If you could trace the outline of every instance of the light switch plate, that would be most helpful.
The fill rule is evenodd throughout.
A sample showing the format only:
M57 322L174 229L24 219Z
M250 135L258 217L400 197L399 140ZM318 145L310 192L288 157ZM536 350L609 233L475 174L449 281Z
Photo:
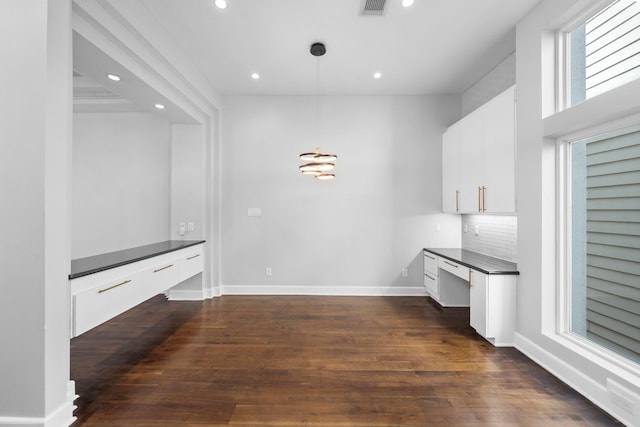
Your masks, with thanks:
M253 217L260 217L261 215L261 208L248 208L248 216Z

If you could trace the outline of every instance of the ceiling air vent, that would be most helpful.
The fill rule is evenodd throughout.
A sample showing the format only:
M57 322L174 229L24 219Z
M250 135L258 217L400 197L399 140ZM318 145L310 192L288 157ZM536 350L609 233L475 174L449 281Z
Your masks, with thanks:
M386 0L363 0L362 4L361 13L363 15L383 15L386 3Z

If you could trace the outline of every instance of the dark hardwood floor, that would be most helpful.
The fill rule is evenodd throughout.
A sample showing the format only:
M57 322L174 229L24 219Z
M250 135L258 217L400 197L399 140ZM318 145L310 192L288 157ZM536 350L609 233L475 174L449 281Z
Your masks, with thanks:
M169 302L158 296L71 341L71 375L79 395L76 426L213 426L220 425L277 426L608 426L620 424L513 348L494 348L468 327L468 309L437 309L424 297L365 297L226 296L202 302Z

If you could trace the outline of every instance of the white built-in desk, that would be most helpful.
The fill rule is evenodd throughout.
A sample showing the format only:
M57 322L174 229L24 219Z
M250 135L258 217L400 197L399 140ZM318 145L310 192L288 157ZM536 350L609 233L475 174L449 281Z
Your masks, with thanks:
M203 248L205 241L167 241L74 260L71 261L70 287L71 327L71 336L75 337L114 317L152 297L203 271Z
M470 307L470 325L483 337L496 346L512 346L516 320L516 284L519 273L514 263L463 249L451 248L425 248L423 253L424 265L424 285L428 296L444 307Z

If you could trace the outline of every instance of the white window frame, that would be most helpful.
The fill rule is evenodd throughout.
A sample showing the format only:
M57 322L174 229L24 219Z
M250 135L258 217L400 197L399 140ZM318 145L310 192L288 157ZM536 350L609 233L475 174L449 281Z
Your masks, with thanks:
M626 100L620 104L612 103L611 99L621 98L628 91L637 93L640 88L640 80L624 84L606 93L595 96L575 105L570 105L570 55L568 34L586 20L610 4L614 0L598 0L557 31L556 44L556 113L542 120L545 137L556 139L556 284L555 330L553 338L586 358L626 377L633 376L640 384L640 364L583 337L571 331L571 217L570 158L569 151L571 143L633 126L640 125L640 106ZM603 111L607 111L607 117L601 118L597 115Z
M563 339L568 341L580 348L585 355L588 353L604 360L640 378L640 363L635 362L582 336L571 331L571 262L572 258L571 249L571 168L570 145L575 142L588 138L594 137L634 126L640 125L640 113L613 121L605 125L588 128L579 132L568 134L557 139L556 149L557 205L557 252L558 256L557 269L557 281L556 334Z
M561 111L572 107L570 100L571 96L570 73L570 56L571 54L569 33L612 3L617 0L597 0L592 5L581 12L559 29L557 36L556 50L557 52L557 88L556 111Z

